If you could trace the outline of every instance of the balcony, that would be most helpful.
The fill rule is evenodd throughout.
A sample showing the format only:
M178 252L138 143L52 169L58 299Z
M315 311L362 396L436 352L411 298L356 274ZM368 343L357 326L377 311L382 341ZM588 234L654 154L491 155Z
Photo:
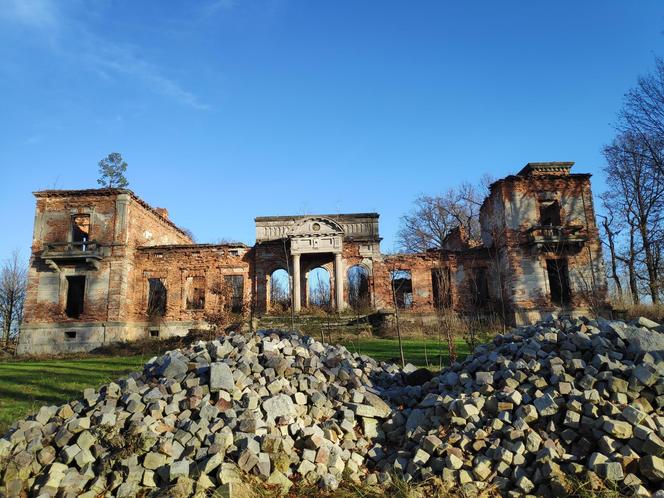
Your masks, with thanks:
M583 231L584 226L578 225L562 226L540 225L532 227L526 231L526 244L535 246L539 249L552 250L563 248L579 248L587 241L587 237Z
M58 262L71 261L69 262L84 261L90 264L97 269L99 268L99 262L104 258L103 246L95 241L77 241L75 242L47 243L41 254L42 259L52 268L58 269Z

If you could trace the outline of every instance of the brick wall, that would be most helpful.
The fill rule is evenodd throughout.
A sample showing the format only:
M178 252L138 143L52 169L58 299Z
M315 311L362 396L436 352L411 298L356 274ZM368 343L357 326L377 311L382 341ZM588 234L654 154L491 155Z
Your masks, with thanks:
M231 245L189 245L181 247L171 246L162 246L144 247L137 251L128 299L131 304L129 316L133 321L147 321L148 291L148 278L163 278L167 291L167 309L163 321L186 321L203 322L205 313L217 310L219 306L219 295L214 293L214 286L218 283L224 284L224 277L230 275L240 275L244 278L243 290L246 307L245 311L248 315L251 299L251 291L252 283L251 262L253 254L248 247ZM188 277L203 277L205 288L204 308L199 309L188 309L186 299Z

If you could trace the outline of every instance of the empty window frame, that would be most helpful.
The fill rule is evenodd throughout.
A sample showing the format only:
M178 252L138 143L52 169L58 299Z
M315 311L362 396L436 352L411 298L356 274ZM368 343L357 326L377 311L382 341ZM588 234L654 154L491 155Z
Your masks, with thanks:
M357 310L367 309L370 304L370 300L368 270L364 267L360 265L354 265L347 271L348 279L348 297L350 308Z
M567 305L571 302L571 294L568 269L568 264L566 259L546 259L546 266L550 292L551 303L562 306Z
M244 291L244 275L226 275L224 278L225 285L228 290L229 294L231 308L231 312L236 313L240 313L243 311Z
M471 292L472 302L475 307L482 307L488 305L489 295L487 273L486 268L482 267L472 269Z
M90 215L86 214L80 214L72 216L71 227L71 240L75 249L86 251L90 238Z
M398 309L410 309L413 305L413 297L412 276L410 270L395 270L391 272L391 280L394 303Z
M191 310L204 309L205 305L206 289L206 281L204 276L191 276L187 278L185 289L186 289L186 308Z
M451 276L449 268L435 268L431 270L432 282L432 289L434 304L435 308L439 310L451 307L452 302L451 289Z
M159 278L148 278L148 297L147 314L150 316L164 316L166 312L167 300L167 290L163 279Z
M65 312L68 317L73 318L79 318L84 310L85 282L87 277L83 276L67 276L67 294Z
M539 200L539 211L540 225L545 226L554 226L556 227L561 226L561 220L560 205L557 200Z

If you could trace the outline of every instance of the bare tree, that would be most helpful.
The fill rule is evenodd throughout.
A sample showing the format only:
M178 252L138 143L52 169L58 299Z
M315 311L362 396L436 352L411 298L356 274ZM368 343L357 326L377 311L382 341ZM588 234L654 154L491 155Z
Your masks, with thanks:
M2 324L2 328L5 347L9 347L10 339L18 334L18 330L22 319L27 283L27 271L21 259L18 251L14 251L10 257L5 260L0 271L0 321Z
M436 315L438 323L439 363L439 368L442 368L442 351L443 333L447 344L447 346L451 365L457 358L456 345L454 335L454 331L450 323L450 319L453 314L452 305L451 273L449 267L444 262L442 256L442 252L439 251L439 258L436 266L432 272L432 284L436 290L434 306L436 310Z
M310 305L329 310L331 302L330 282L329 278L322 278L322 273L324 272L329 275L325 269L320 267L310 271L309 293Z
M636 229L635 225L628 215L629 237L629 242L627 251L627 255L619 258L627 267L629 278L630 293L631 293L633 304L640 304L640 294L638 286L636 265L637 255L635 235Z
M603 207L607 215L600 215L601 221L601 226L605 236L602 242L606 245L609 250L610 266L610 276L614 283L619 300L623 299L623 292L621 283L618 272L618 259L616 245L616 238L619 233L620 229L612 206L611 197L608 193L604 193L601 197Z
M662 159L662 150L659 143L664 135L664 60L660 58L655 58L655 70L649 74L638 78L636 86L626 93L623 107L619 114L617 126L620 132L635 136L643 145L645 156L660 173L664 172L664 163Z
M457 226L463 228L471 242L479 242L481 238L479 219L479 211L485 195L485 186L478 187L466 182L457 188L451 189L441 195L434 196L422 195L415 200L413 210L401 218L401 226L397 236L399 244L403 250L411 252L421 252L431 249L442 249L446 238Z
M660 247L658 243L662 235L662 223L664 219L664 176L661 168L657 166L658 160L653 156L659 154L664 142L649 136L647 144L641 133L624 132L610 145L605 147L603 152L608 163L606 167L607 181L613 192L618 194L624 201L624 209L626 217L633 221L643 252L649 293L653 303L660 302L658 255L655 251ZM658 151L653 154L654 147Z
M288 281L288 276L284 269L280 272L286 273L285 278L277 278L276 272L273 273L270 282L270 302L273 307L282 311L285 311L290 306L290 295Z

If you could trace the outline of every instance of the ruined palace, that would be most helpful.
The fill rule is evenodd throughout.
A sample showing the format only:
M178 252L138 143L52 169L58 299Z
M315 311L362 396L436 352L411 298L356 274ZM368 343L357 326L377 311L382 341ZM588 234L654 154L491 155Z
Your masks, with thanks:
M378 213L256 217L256 244L197 244L170 220L166 209L152 207L127 189L51 190L35 192L36 210L27 296L18 352L31 353L88 350L109 342L187 334L192 329L206 329L212 316L231 314L247 321L273 313L303 313L322 300L311 293L314 287L328 291L322 301L334 312L343 312L349 307L411 315L433 315L440 310L466 314L499 312L511 323L529 323L551 312L582 313L605 302L606 281L593 204L589 174L571 173L572 163L529 163L520 172L494 182L479 212L483 243L471 243L462 229L453 230L442 248L421 253L381 254ZM315 272L328 274L327 287L311 283ZM286 291L277 288L277 273L286 274Z

